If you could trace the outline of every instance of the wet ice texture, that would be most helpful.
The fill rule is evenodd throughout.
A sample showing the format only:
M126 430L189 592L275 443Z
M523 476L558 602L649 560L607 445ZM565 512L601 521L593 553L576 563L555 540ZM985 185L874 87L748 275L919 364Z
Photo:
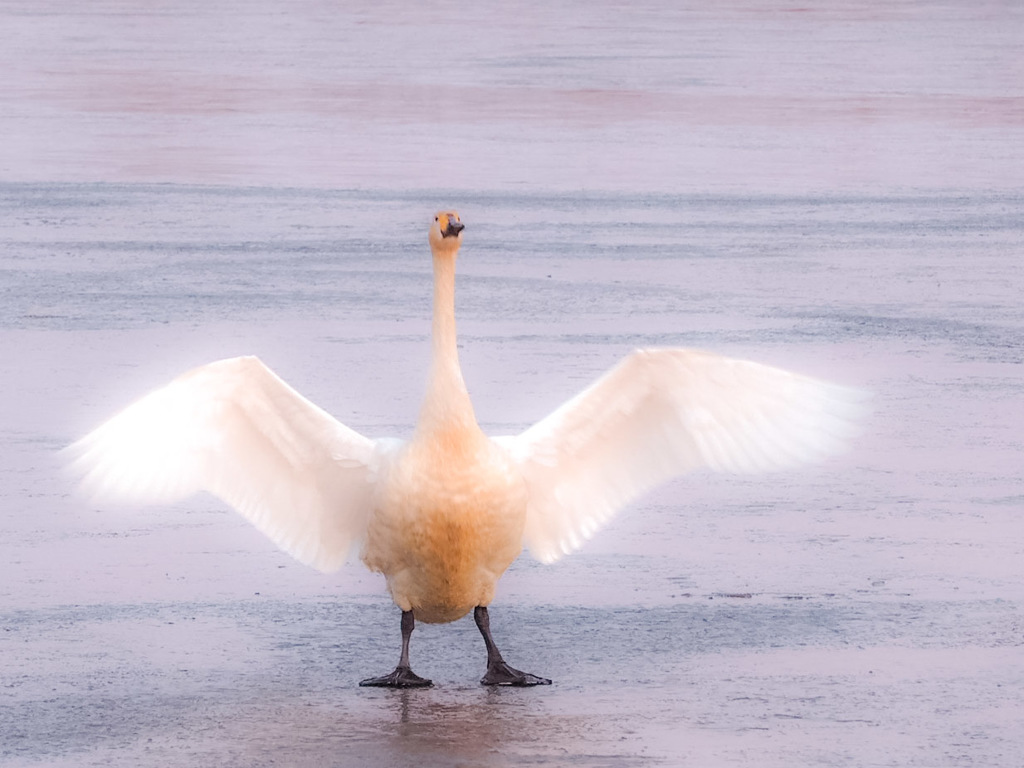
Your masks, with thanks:
M1017 750L1020 687L1019 616L1012 605L990 602L866 601L843 598L803 601L696 600L644 609L506 605L495 628L508 638L506 653L559 676L551 690L482 689L474 679L484 668L479 638L471 621L416 632L416 656L437 687L420 691L367 691L355 687L361 672L393 663L395 613L384 605L251 599L214 604L198 602L78 607L14 614L7 626L15 639L5 647L5 680L15 705L0 709L6 760L17 766L41 759L48 765L396 765L415 760L427 765L644 765L648 764L785 765L1011 765ZM32 670L46 668L45 691ZM10 661L15 642L25 648Z

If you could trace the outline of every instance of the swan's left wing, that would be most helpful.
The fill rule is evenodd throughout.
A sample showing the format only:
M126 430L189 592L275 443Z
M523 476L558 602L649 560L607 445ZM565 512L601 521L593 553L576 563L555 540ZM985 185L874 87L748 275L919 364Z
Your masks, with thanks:
M370 512L376 469L387 450L384 443L368 439L342 424L296 392L255 357L242 357L213 362L185 374L146 396L67 449L73 458L71 470L81 477L83 489L95 499L144 503L169 502L205 489L227 502L284 550L302 562L328 572L340 566L365 533Z
M720 471L746 473L777 470L822 459L842 449L854 430L864 394L768 366L687 349L637 350L582 393L518 436L499 438L522 471L530 496L523 541L537 559L550 563L577 548L627 503L673 476L702 467Z

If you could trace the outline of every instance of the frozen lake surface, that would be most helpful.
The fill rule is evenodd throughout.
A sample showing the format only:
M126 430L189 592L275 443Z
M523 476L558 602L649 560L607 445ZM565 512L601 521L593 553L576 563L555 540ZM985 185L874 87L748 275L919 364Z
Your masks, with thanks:
M716 9L521 6L502 15L461 7L428 13L400 3L294 5L102 2L83 12L38 13L30 2L0 5L0 129L0 382L0 763L14 766L375 765L1018 766L1024 758L1024 316L1023 23L1021 10L996 4L829 5L823 12L730 2ZM821 467L769 477L686 476L623 512L579 553L549 567L521 557L502 581L491 613L496 636L510 662L556 681L544 690L482 690L484 651L472 621L417 628L413 664L436 688L406 692L358 689L358 679L390 669L398 650L398 616L379 579L356 564L325 577L294 562L210 497L150 510L97 509L72 495L54 453L138 396L191 366L234 354L257 354L305 395L363 434L407 436L416 418L427 363L430 297L426 223L435 208L453 205L467 224L457 295L463 368L482 424L493 434L514 432L541 418L636 346L695 346L790 368L873 391L873 412L852 452Z

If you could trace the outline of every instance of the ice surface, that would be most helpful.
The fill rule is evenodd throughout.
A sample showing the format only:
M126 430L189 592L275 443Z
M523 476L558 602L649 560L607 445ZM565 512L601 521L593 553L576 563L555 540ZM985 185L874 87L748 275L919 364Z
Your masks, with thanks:
M1024 753L1024 406L1022 95L1024 22L1020 8L1003 4L829 4L809 10L763 3L640 6L523 4L502 12L458 5L425 11L414 4L110 3L70 10L7 2L0 11L0 382L0 762L12 765L481 765L1018 766ZM395 663L399 620L378 579L354 564L327 578L294 563L212 498L148 510L96 509L70 494L55 452L140 395L189 367L227 355L257 353L298 390L366 435L407 435L416 416L426 364L430 293L425 223L439 206L456 205L468 225L457 293L463 367L482 424L509 434L542 417L638 345L695 346L775 364L873 391L873 412L852 452L820 467L761 479L698 474L672 483L621 515L577 554L547 568L523 557L504 578L491 614L496 637L512 663L556 680L546 691L481 691L482 645L471 622L416 630L412 662L437 688L411 693L360 690L354 683Z

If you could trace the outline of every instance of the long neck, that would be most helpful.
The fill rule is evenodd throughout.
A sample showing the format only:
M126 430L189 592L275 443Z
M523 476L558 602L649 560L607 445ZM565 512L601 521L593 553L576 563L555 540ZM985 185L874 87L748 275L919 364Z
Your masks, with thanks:
M441 431L455 429L476 428L477 424L470 399L462 376L458 358L455 313L455 254L434 254L434 297L432 333L432 363L426 395L421 409L418 430L423 431Z

